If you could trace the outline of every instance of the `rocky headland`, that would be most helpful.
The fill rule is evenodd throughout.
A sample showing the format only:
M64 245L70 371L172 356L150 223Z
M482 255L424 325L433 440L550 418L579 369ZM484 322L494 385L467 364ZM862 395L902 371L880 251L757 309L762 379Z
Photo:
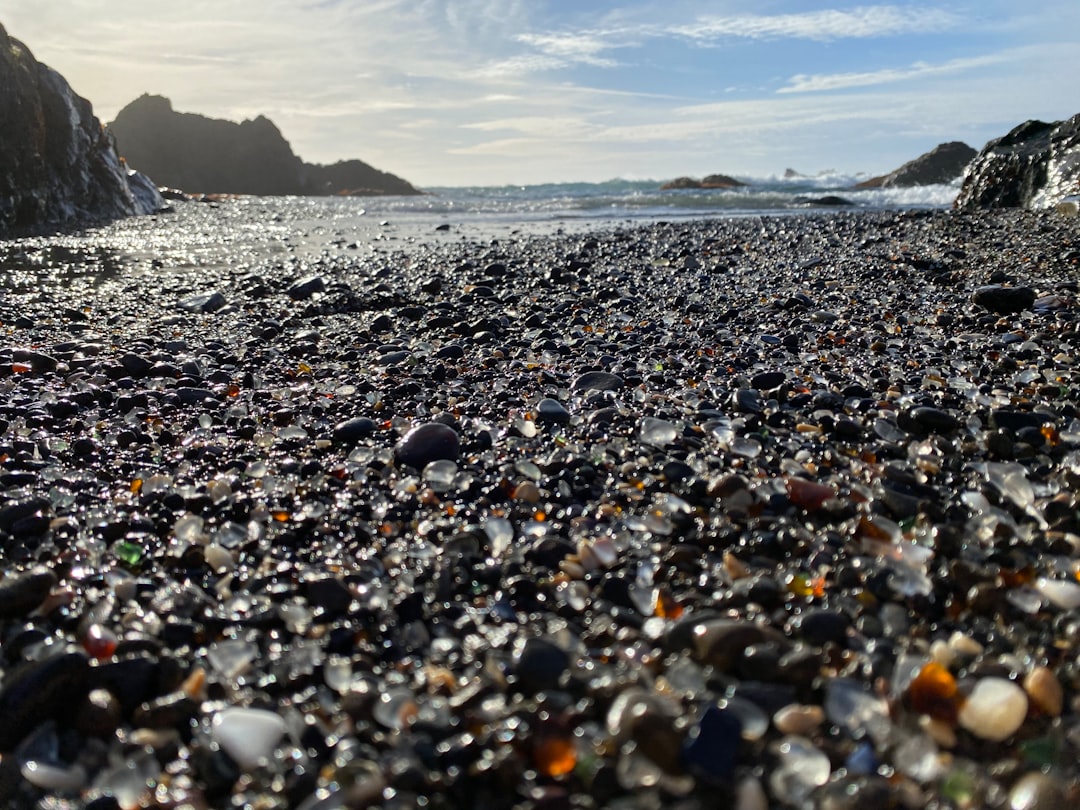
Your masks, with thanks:
M977 154L975 149L962 142L944 143L908 162L892 172L857 183L853 188L857 190L879 188L900 188L947 183L954 181L962 176L966 167Z
M990 141L967 168L955 207L966 210L1019 207L1037 209L1053 207L1067 196L1080 194L1080 113L1066 120L1057 122L1027 121L1000 138Z
M154 178L158 184L194 193L267 195L414 195L422 193L400 177L378 170L359 160L342 161L331 165L309 164L298 157L275 124L263 115L240 123L189 113L176 112L168 98L146 94L136 99L121 110L109 128L128 163Z
M4 129L0 142L0 232L60 226L80 222L108 220L156 211L163 203L152 183L130 171L118 156L113 143L93 113L91 103L77 95L59 73L36 60L26 45L14 38L0 24L0 124Z

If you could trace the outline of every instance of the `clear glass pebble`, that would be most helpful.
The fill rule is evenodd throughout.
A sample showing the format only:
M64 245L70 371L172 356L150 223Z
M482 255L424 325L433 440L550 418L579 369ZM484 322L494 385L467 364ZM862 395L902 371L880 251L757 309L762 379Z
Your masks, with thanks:
M639 437L642 442L657 447L663 447L675 441L678 436L678 430L676 426L668 421L651 417L644 417L641 421L639 429Z
M207 659L213 669L218 673L230 679L235 678L245 672L260 652L256 644L244 641L229 639L214 643L207 648Z
M784 737L774 745L774 749L779 763L769 776L769 784L776 797L792 806L801 806L815 789L827 782L831 773L831 765L827 755L815 747L810 739L792 735Z

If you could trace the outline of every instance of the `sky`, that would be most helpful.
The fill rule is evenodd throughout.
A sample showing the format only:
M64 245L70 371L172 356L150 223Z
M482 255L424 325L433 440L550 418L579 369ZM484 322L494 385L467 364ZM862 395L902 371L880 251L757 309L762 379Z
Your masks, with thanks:
M942 142L961 139L977 149L1027 119L1058 120L1080 113L1080 2L1070 0L920 0L912 2L785 0L166 0L3 0L0 22L42 61L61 72L104 123L143 92L169 97L175 110L238 121L263 114L275 122L298 156L318 164L356 157L424 188L704 176L713 173L769 177L790 168L803 172L885 173Z

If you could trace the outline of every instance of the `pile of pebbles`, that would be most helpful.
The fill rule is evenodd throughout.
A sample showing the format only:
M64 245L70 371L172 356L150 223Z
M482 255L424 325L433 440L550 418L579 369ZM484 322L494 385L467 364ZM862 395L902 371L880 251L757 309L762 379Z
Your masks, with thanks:
M847 213L641 225L587 233L471 239L451 231L358 243L345 231L291 232L285 199L257 245L237 245L239 210L180 204L173 217L127 221L80 237L0 242L0 390L0 805L18 808L622 808L1001 808L1047 810L1080 804L1080 418L1077 369L1080 236L1075 221L1028 213Z

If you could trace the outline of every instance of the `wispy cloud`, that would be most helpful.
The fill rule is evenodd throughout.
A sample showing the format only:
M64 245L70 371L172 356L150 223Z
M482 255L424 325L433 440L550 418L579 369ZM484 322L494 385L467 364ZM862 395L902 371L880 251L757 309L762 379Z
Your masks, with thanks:
M756 41L790 39L821 41L942 33L956 28L962 20L956 15L942 9L885 5L833 10L766 15L699 16L691 22L677 25L656 22L614 25L604 27L521 33L513 39L532 50L487 64L481 72L488 77L511 76L570 68L582 65L605 68L624 67L625 63L610 56L612 51L637 48L660 40L689 42L696 46L710 47L734 40Z
M787 85L779 89L777 93L807 93L831 91L859 87L863 87L915 80L923 78L961 72L1007 61L1003 55L988 55L988 56L950 60L936 65L923 62L917 62L906 68L886 69L876 71L827 74L799 74L792 77Z
M705 45L723 39L740 38L756 40L789 38L823 41L904 35L916 33L938 33L954 29L961 21L958 16L947 11L928 7L870 6L843 10L830 10L772 15L709 16L699 18L695 23L667 28L669 32Z

